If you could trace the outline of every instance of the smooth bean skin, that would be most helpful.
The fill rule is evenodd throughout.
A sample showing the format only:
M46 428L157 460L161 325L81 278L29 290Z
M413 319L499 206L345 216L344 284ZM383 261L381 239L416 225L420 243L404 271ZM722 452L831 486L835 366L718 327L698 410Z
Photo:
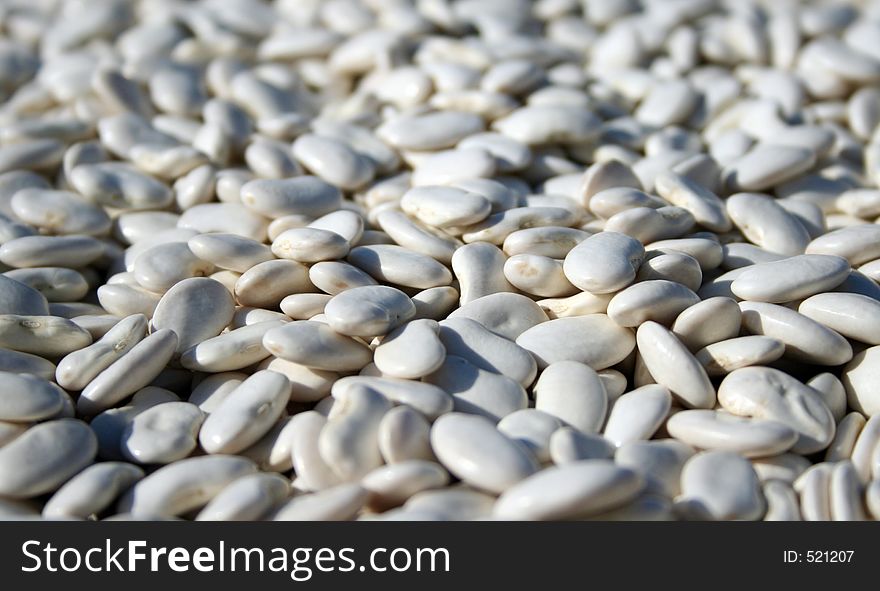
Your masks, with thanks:
M880 30L878 2L787 2L508 0L146 1L3 1L0 15L0 519L234 521L515 521L880 520ZM302 580L304 560L288 575Z

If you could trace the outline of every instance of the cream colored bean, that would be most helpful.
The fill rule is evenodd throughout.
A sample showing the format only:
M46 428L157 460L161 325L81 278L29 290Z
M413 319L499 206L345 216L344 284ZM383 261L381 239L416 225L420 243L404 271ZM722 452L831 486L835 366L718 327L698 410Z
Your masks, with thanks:
M800 498L801 513L805 521L831 521L830 484L832 465L828 463L821 463L813 466L805 471L794 483L794 487Z
M0 372L0 416L0 420L5 421L24 423L52 418L58 414L63 408L65 395L56 385L41 378L27 374L18 375L4 372Z
M489 517L495 500L494 496L474 490L467 487L461 486L459 487L448 487L443 489L424 491L413 496L404 505L405 509L415 511L424 511L442 518L453 520L468 520Z
M491 203L481 195L450 187L432 186L419 186L407 191L401 200L400 205L404 212L431 226L442 228L451 228L468 225L480 222L488 216L491 210Z
M0 371L16 374L32 374L43 379L50 380L54 378L56 374L56 368L55 364L36 355L5 349L0 349Z
M36 289L3 274L0 278L0 296L3 302L1 310L5 314L34 315L47 315L49 310L46 298Z
M852 451L850 458L859 474L860 478L863 483L867 483L872 477L872 463L876 450L880 444L880 421L872 416L865 424L858 436Z
M325 305L324 313L330 327L339 334L364 337L380 335L385 335L410 319L415 315L415 306L407 295L397 289L387 286L372 285L349 289L337 294Z
M435 152L425 157L415 164L412 176L412 184L416 187L421 187L441 185L448 185L465 180L479 178L491 178L496 170L496 163L494 157L488 152L480 148L468 148Z
M835 430L835 423L830 411L816 391L781 371L765 367L748 367L732 371L719 385L718 400L722 407L733 414L779 421L793 428L800 436L792 448L796 453L810 453L824 449L832 440Z
M792 486L787 483L776 480L771 480L763 484L763 492L767 505L767 510L764 517L764 521L800 521L801 519L799 503L797 495Z
M607 312L608 316L621 326L636 327L647 321L655 321L661 324L670 325L686 309L700 302L699 297L682 284L665 280L650 280L637 283L618 292L609 302Z
M286 315L295 320L305 320L323 312L325 305L333 296L329 294L320 294L296 293L285 297L280 303L280 308Z
M497 246L484 242L478 242L459 247L455 251L450 260L452 270L459 282L460 304L463 305L485 296L501 292L515 292L516 288L507 276L507 267L509 260Z
M262 179L249 182L241 187L241 201L245 206L262 215L273 218L279 218L286 215L299 214L315 218L338 209L342 199L341 192L332 185L312 176L302 176L294 178L279 180Z
M608 401L604 386L595 371L587 365L573 361L561 361L547 365L535 386L535 408L557 417L569 425L585 433L597 433L604 423Z
M726 172L726 184L733 189L744 191L758 191L766 189L790 179L810 169L814 165L816 157L811 150L798 146L790 146L768 143L763 144L759 143L745 155L734 162Z
M151 328L155 331L171 329L177 335L177 348L175 352L180 353L203 341L216 336L231 322L234 311L234 303L231 295L222 284L212 279L199 277L185 279L177 283L164 294L158 304L151 320Z
M346 481L359 479L383 463L378 443L378 428L383 417L392 405L385 397L370 388L354 386L333 396L337 401L326 424L322 429L318 439L318 446L320 455L338 477Z
M624 444L615 451L614 458L615 462L631 469L642 475L646 482L645 489L655 491L665 496L674 497L681 493L681 475L684 464L696 453L689 445L673 439L660 439L647 441L639 440Z
M257 442L272 426L283 412L290 397L291 386L285 376L271 371L260 371L249 377L228 394L220 404L206 419L199 432L199 441L203 449L209 453L237 453Z
M165 245L172 243L185 243L191 238L199 234L195 230L186 228L170 228L172 229L163 230L153 235L146 236L125 250L124 257L126 271L132 272L132 278L134 278L133 270L135 261L143 254L155 247ZM139 284L135 281L131 284L139 286ZM209 271L214 268L206 266ZM189 259L193 255L186 255ZM169 269L164 271L168 273Z
M752 461L753 467L758 475L762 482L768 482L774 480L780 480L791 484L811 466L810 462L802 456L788 452L779 455L766 458L757 458Z
M532 520L544 519L553 520L582 517L604 511L624 504L636 496L644 482L637 473L606 460L584 460L544 470L505 491L497 502L493 512L496 516L507 519Z
M183 367L196 371L221 372L231 371L247 367L262 360L270 355L269 351L263 347L262 341L265 333L273 328L282 326L286 323L280 320L270 320L245 326L203 341L184 351L179 361Z
M147 517L156 516L175 516L200 507L207 503L229 484L237 479L255 472L256 468L252 462L244 458L232 456L205 456L186 459L163 467L137 483L120 501L118 508L122 512L126 511Z
M291 421L291 453L292 463L297 475L297 486L306 491L322 490L339 484L341 480L321 457L318 446L318 437L327 420L324 416L315 411L308 411L294 415Z
M283 359L269 357L258 365L258 369L268 369L287 376L292 386L291 400L298 402L312 402L320 400L328 395L335 380L339 379L339 374L335 371L315 369Z
M466 227L461 239L466 243L484 241L500 246L510 234L523 229L545 226L574 226L581 217L571 206L567 208L550 205L535 205L514 208L493 214L480 223Z
M512 413L528 406L527 394L521 385L509 377L485 370L456 355L447 355L439 369L424 378L427 383L436 385L452 396L455 411L481 415L495 422Z
M474 487L494 493L500 493L537 471L537 464L534 458L520 445L497 431L492 423L485 418L458 413L450 413L438 419L431 430L431 442L434 452L442 464L453 474Z
M101 338L114 326L118 323L120 317L112 314L90 314L88 315L74 316L71 320L79 326L87 330L91 335L94 341ZM29 373L35 373L40 374L43 372L39 371Z
M841 379L846 391L847 401L850 407L870 417L880 413L880 390L877 386L877 368L876 361L880 354L880 346L875 346L864 350L853 357L851 361L844 367Z
M798 307L798 312L836 332L844 336L872 345L880 345L880 302L872 298L854 293L819 293L804 300Z
M453 401L451 396L438 387L430 384L394 378L363 376L351 376L337 380L333 387L334 396L338 393L342 394L351 388L356 387L361 388L365 387L381 394L394 403L409 406L423 414L428 420L433 420L452 409Z
M683 238L657 241L646 245L646 251L658 251L666 254L677 253L682 253L690 256L697 260L702 270L706 271L717 268L722 262L724 255L724 247L714 239L697 237L693 238Z
M172 242L155 246L140 254L134 261L133 270L138 283L141 287L154 292L163 293L184 279L194 277L202 277L211 273L214 267L211 263L199 259L185 243L177 242Z
M562 262L540 255L520 254L510 257L504 264L504 274L508 281L515 287L526 293L541 297L560 297L574 294L577 290L565 276Z
M699 290L702 282L702 272L698 261L689 255L679 252L672 251L664 254L657 252L647 251L645 260L640 267L636 277L637 282L657 280L668 280L682 285L693 291Z
M703 367L674 334L656 322L650 321L639 326L636 335L638 350L651 376L660 384L668 388L673 395L687 406L693 408L711 408L715 402L715 391Z
M606 220L621 212L638 207L645 207L655 209L669 205L667 201L646 193L637 188L633 188L625 185L612 185L604 188L600 191L594 193L589 199L589 209L598 216ZM618 163L614 160L604 164ZM641 184L636 179L633 183Z
M647 385L624 394L617 399L611 409L604 429L603 436L619 447L629 442L644 439L650 439L666 418L670 410L672 399L669 391L664 387L657 385Z
M102 235L110 229L110 218L104 210L90 203L74 193L31 188L18 191L10 202L10 206L18 217L25 222L54 234L69 234Z
M369 493L368 505L373 508L382 511L404 504L409 498L424 490L441 488L449 482L449 476L445 469L435 463L422 460L408 460L380 467L372 471L362 479L361 484Z
M448 285L452 280L452 274L444 265L429 257L395 245L372 245L353 248L347 258L348 262L363 270L378 280L409 287L423 289Z
M635 338L630 330L619 326L605 314L592 314L592 315L563 318L547 321L523 332L515 339L518 345L532 353L541 369L554 362L568 360L581 362L597 370L609 367L623 360L635 347Z
M609 302L614 294L605 294L595 295L588 292L581 292L565 298L554 298L539 300L538 303L547 313L552 318L560 318L574 316L579 316L597 313L605 313Z
M73 352L63 358L59 363L55 376L59 385L70 390L81 390L99 374L126 353L144 338L147 326L147 318L141 314L136 314L121 320L100 339L87 347Z
M69 320L55 316L22 316L11 314L0 315L0 346L19 351L44 356L62 356L90 345L92 341L91 335L86 331Z
M509 256L520 254L528 254L544 256L556 259L564 259L568 252L578 244L590 236L590 233L578 229L558 226L545 226L536 228L530 228L516 231L508 235L503 244L503 250Z
M781 303L805 298L831 289L840 284L848 275L850 271L849 265L845 259L833 256L811 255L799 255L775 262L760 263L749 267L731 283L731 291L740 298L750 301Z
M693 215L686 209L676 206L668 206L656 209L639 207L620 212L605 222L604 229L607 231L616 232L628 235L638 240L644 244L662 240L679 238L689 231L694 225Z
M379 137L396 148L414 150L434 150L452 146L462 139L475 133L483 130L483 122L478 116L468 113L452 111L425 114L420 116L401 117L387 122L378 128L376 132Z
M806 249L807 253L814 254L836 255L846 258L853 265L858 265L880 257L880 248L877 244L880 233L874 224L861 224L831 231L810 242Z
M294 158L289 148L285 143L265 138L259 138L249 144L244 153L245 162L257 177L268 179L282 179L301 174L303 169ZM199 144L214 156L218 162L227 163L229 158L226 145L221 134L216 126L208 124L202 128L207 137L199 138Z
M148 318L152 317L157 306L162 296L143 289L138 286L133 286L120 283L116 284L109 283L99 287L97 293L98 299L104 309L117 316L124 317L132 315L142 315Z
M880 514L880 479L871 482L867 487L865 498L868 512L876 520Z
M241 453L255 462L261 470L272 472L283 473L293 468L291 453L293 430L291 426L291 418L282 411L282 417L255 443Z
M696 352L695 357L703 366L709 376L724 375L742 367L768 364L780 358L785 353L785 344L780 340L765 336L753 335L751 336L739 337L710 344Z
M443 362L446 354L446 350L439 336L440 327L435 320L423 319L409 322L387 334L380 344L374 351L374 363L383 374L393 377L408 379L417 379L425 376L438 369Z
M213 412L232 391L243 381L247 378L247 374L236 372L224 372L208 376L195 385L188 399L188 401L199 406L200 409L207 414Z
M741 302L739 305L742 311L742 325L745 330L753 334L762 335L779 339L786 345L785 354L791 358L821 365L837 365L845 363L852 358L852 349L848 342L839 334L795 311L778 305L758 302Z
M866 521L866 515L863 506L863 486L852 463L847 461L841 461L834 466L830 476L829 492L831 509L831 520L836 521Z
M563 426L554 431L550 438L549 445L550 459L557 465L563 465L583 460L598 459L609 459L613 457L615 449L614 445L606 439L598 435L586 434L571 427Z
M327 325L316 321L294 321L283 326L272 329L264 333L263 346L272 354L283 359L301 364L314 369L324 369L334 371L355 371L360 369L372 360L372 353L369 348L352 338L337 333Z
M516 140L528 145L556 142L561 143L574 143L589 140L598 132L599 121L594 114L584 108L559 106L534 106L517 109L509 115L496 121L493 126L496 130Z
M139 414L156 405L180 400L178 396L171 392L159 387L150 386L137 391L128 404L117 408L112 408L102 412L92 418L90 425L98 440L98 456L104 459L122 460L123 456L120 448L121 436L130 421Z
M272 254L269 248L253 240L232 234L211 233L202 234L191 239L187 243L191 251L202 260L207 261L218 267L243 273L258 264L272 259Z
M851 412L838 421L835 436L828 448L825 455L825 460L829 462L834 462L851 458L857 440L866 423L864 416L857 412Z
M601 232L588 238L572 249L565 258L564 269L566 276L571 283L581 289L596 294L615 292L633 282L644 257L644 248L637 240L615 232Z
M540 307L532 300L522 295L510 293L498 293L485 296L454 310L448 318L469 318L481 324L489 330L503 337L514 340L528 329L546 321L548 317Z
M741 457L730 452L713 451L700 453L694 456L686 463L682 472L682 494L683 498L694 502L716 519L727 520L734 519L755 520L760 518L764 511L764 504L756 474L749 463Z
M32 287L42 293L46 299L55 302L69 302L82 299L89 292L89 285L84 276L76 270L57 267L43 267L39 268L10 270L5 276Z
M550 443L553 433L562 426L561 421L553 416L536 409L522 409L505 416L497 425L498 430L507 436L517 441L527 448L536 458L540 462L545 463L551 461L550 448Z
M629 166L618 160L614 159L606 162L597 162L590 166L584 174L581 184L582 201L592 209L592 198L599 193L608 189L624 187L639 190L643 187ZM593 210L596 214L600 214L598 210Z
M174 354L178 344L178 339L174 331L164 328L153 333L139 342L125 355L96 376L82 392L77 402L77 410L84 415L93 415L114 405L150 383L161 371Z
M379 423L378 442L382 456L386 463L392 464L409 460L435 460L430 441L430 423L418 412L406 406L399 406L388 411Z
M306 168L325 181L343 189L355 189L370 181L375 173L375 166L373 162L355 151L345 143L336 139L314 134L303 134L293 143L292 150L293 156Z
M255 213L240 203L206 203L194 206L183 212L178 222L178 227L193 229L200 233L216 232L236 234L259 241L264 241L267 235L268 220L262 216Z
M79 193L97 204L125 209L143 210L166 207L174 197L171 189L159 181L127 164L118 162L105 162L92 164L82 164L74 168L69 175L70 182Z
M0 494L8 498L23 499L54 491L75 474L92 463L97 450L97 442L94 434L84 422L70 418L45 422L33 427L0 449Z
M719 232L725 232L731 229L732 224L725 208L725 203L709 190L686 177L671 172L662 174L655 178L655 188L659 196L671 204L682 207L690 211L697 223L709 230Z
M304 263L311 263L320 261L338 259L347 255L349 251L349 244L347 240L335 232L314 228L295 228L283 232L272 242L272 251L275 256Z
M314 291L314 287L309 278L309 268L297 261L280 259L262 262L245 271L235 282L234 291L235 298L239 304L261 308L272 308L279 304L282 299L291 294Z
M792 215L770 198L762 195L749 193L738 193L727 199L727 211L736 227L753 243L771 252L788 255L802 255L810 242L810 237L803 225Z
M189 456L196 447L196 438L204 417L203 412L193 404L186 402L170 402L152 407L137 415L126 427L121 436L120 445L122 453L128 460L142 464L168 464Z
M379 212L376 217L377 223L398 245L415 252L429 256L444 264L450 264L454 253L461 243L458 239L444 232L416 222L400 211L390 209Z
M290 489L289 481L281 475L260 473L241 477L225 488L208 503L196 516L195 521L253 521L261 518L277 504L288 496Z
M106 2L88 11L72 0L1 11L6 41L0 45L0 472L0 514L14 518L212 520L358 520L587 519L591 520L856 519L880 516L879 387L880 303L880 129L880 54L872 8L824 2L734 10L725 4L554 0L503 2L336 0L325 2L202 2L177 11L169 2Z
M352 519L367 501L369 492L362 487L353 483L347 483L315 493L296 496L277 509L272 516L273 521L342 521Z
M504 375L517 381L524 386L528 386L535 378L537 367L534 358L526 351L514 343L490 331L477 322L466 318L450 318L441 322L439 336L446 352L465 359L477 367Z
M66 483L48 500L41 514L47 518L71 518L86 519L93 515L101 513L105 509L123 492L145 476L142 469L134 465L120 462L103 462L88 467Z
M101 256L104 251L104 245L93 237L69 235L71 236L24 236L12 239L0 246L0 262L15 268L32 267L60 266L71 268L78 268L90 264Z
M416 314L413 318L430 318L438 321L446 316L455 306L459 299L459 293L455 288L447 286L440 286L433 288L429 288L417 293L411 298L416 308Z
M457 147L461 149L478 148L485 150L495 159L496 166L499 172L506 173L521 170L529 165L532 159L532 152L526 145L500 133L489 132L471 135L458 143Z
M328 230L336 233L342 236L350 243L358 243L363 233L365 221L362 215L354 211L342 209L337 211L326 214L309 223L307 227Z
M677 439L701 449L731 451L746 457L773 456L786 451L797 441L798 435L792 428L778 421L757 419L748 419L713 410L686 410L677 413L670 417L666 425L667 431Z

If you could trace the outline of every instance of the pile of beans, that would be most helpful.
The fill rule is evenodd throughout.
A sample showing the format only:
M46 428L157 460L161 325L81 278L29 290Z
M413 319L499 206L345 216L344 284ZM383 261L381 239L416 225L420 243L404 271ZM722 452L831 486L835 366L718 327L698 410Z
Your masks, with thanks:
M387 519L840 520L880 518L880 3L681 0L9 0L0 5L0 511L4 518L257 520Z

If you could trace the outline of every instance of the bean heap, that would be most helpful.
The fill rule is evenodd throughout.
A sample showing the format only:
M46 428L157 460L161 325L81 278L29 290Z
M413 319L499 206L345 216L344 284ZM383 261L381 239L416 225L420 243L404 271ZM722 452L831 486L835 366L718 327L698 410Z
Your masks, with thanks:
M839 520L880 518L880 3L683 0L8 0L0 6L0 511L5 518L95 519L298 520L388 519Z

